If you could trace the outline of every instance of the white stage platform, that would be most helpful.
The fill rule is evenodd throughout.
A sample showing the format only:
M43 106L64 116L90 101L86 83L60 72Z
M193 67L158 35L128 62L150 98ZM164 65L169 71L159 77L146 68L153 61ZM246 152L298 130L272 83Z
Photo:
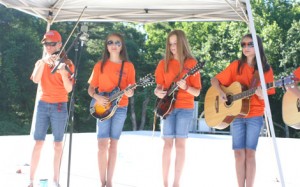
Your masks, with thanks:
M235 172L233 152L231 149L231 136L225 135L190 134L187 145L186 163L182 178L182 187L233 187L237 186ZM154 138L151 131L137 131L135 132L123 132L119 144L119 151L114 180L114 187L162 187L161 169L162 141L159 137L159 133L156 132ZM29 167L30 159L33 143L32 137L28 136L0 136L0 143L1 150L0 161L0 187L26 187L29 180ZM70 181L70 187L99 187L99 179L97 163L97 142L95 133L79 133L73 134ZM255 183L255 187L279 187L283 186L280 180L272 139L261 136L257 151L257 171ZM300 187L300 164L298 160L300 157L300 139L292 139L276 138L282 169L286 187ZM40 164L36 175L37 183L39 179L48 178L51 182L52 176L52 163L53 157L52 136L48 135L44 147ZM67 186L68 161L69 143L69 135L66 135L66 140L61 169L61 178L60 182L63 187ZM20 174L16 173L17 169L22 169ZM173 178L172 172L169 179Z

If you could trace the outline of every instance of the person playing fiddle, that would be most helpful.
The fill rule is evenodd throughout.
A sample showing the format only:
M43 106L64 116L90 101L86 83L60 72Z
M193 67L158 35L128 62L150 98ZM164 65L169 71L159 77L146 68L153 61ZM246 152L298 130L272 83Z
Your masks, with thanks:
M50 30L44 34L44 36L41 42L43 44L46 55L41 59L36 62L31 78L32 82L39 84L42 92L38 99L39 99L37 106L37 112L34 125L34 136L35 144L32 152L30 172L30 182L28 187L34 187L34 178L38 164L40 159L40 155L49 126L51 124L52 133L54 138L54 160L53 167L54 165L53 186L59 187L59 179L60 165L63 148L62 147L62 142L68 117L68 111L67 107L68 97L68 93L72 91L73 85L73 81L70 74L65 67L67 63L61 63L59 69L53 73L50 73L56 65L59 58L57 54L61 49L62 45L62 39L60 33L55 30ZM73 73L75 68L70 59L64 59L68 61L68 67Z

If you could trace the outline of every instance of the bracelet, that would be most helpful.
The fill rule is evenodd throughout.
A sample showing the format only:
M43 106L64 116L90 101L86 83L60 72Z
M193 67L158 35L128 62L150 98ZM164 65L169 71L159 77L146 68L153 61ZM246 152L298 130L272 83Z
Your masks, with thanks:
M183 90L187 91L189 87L190 86L186 85L187 87Z

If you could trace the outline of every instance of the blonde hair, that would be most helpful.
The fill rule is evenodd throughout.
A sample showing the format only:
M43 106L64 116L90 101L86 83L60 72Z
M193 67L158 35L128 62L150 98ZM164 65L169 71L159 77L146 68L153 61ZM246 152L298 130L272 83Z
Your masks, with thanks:
M195 59L192 54L190 48L190 47L185 34L182 30L174 30L169 33L167 38L166 41L166 49L165 56L164 61L165 59L165 64L164 68L165 72L168 72L168 65L170 60L174 59L174 55L171 53L170 48L169 40L171 36L176 35L177 39L177 49L178 59L180 63L180 72L182 71L184 63L186 59L191 58Z

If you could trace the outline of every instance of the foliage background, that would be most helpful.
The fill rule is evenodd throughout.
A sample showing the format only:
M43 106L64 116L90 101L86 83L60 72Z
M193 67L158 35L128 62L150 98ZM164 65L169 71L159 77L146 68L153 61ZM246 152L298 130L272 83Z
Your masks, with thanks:
M241 22L167 22L154 24L110 23L87 23L89 27L89 40L82 50L75 92L74 132L95 132L95 120L89 114L89 108L90 98L87 93L88 86L87 82L94 65L101 57L105 38L110 32L119 32L125 36L129 57L136 67L137 79L149 73L153 73L158 62L164 55L166 33L174 29L181 29L185 31L188 38L194 55L198 60L207 62L201 73L203 88L199 97L194 99L199 102L199 112L203 111L203 102L206 91L210 85L210 79L216 74L223 69L232 61L241 55L241 49L239 45L242 36L249 32L246 24ZM37 87L30 79L34 64L42 55L42 48L40 41L45 31L46 23L41 20L17 11L0 6L0 32L1 36L0 51L0 135L30 134L31 123ZM268 60L274 71L276 79L289 74L300 65L300 3L295 0L253 0L252 5L256 31L262 37ZM124 130L152 130L153 112L155 97L153 93L154 85L143 89L139 87L132 101L134 107L130 107ZM270 97L270 102L276 135L282 137L300 137L300 132L287 126L282 122L281 101L283 93L282 89L277 89L276 95ZM65 40L67 38L75 23L55 23L51 28L59 30ZM146 100L150 102L145 107L147 112L143 123L141 107ZM136 126L133 126L131 114L136 114ZM72 60L76 54L73 49L68 55ZM76 34L70 39L75 38Z

